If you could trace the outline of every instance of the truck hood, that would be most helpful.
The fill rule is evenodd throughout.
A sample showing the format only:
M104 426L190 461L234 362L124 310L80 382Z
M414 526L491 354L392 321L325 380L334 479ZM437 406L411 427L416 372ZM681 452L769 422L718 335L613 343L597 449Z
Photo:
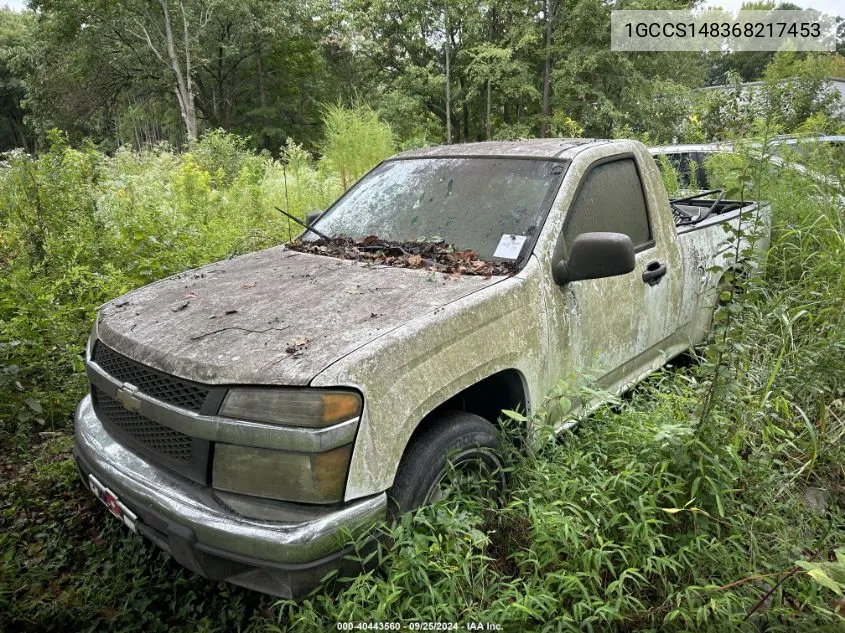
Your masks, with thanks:
M500 277L461 276L455 279L425 270L365 265L357 262L295 252L280 246L192 270L135 290L102 306L98 320L98 337L107 345L137 361L182 378L210 384L305 385L334 362L385 333L413 319L504 279Z

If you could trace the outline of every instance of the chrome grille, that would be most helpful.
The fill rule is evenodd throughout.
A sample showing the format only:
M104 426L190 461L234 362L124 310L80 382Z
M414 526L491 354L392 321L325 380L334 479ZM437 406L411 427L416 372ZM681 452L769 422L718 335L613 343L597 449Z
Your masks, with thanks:
M151 368L128 358L97 341L94 347L92 360L96 363L107 373L122 382L127 382L137 387L141 392L170 404L197 412L201 410L210 392L208 387L177 378Z
M211 457L212 445L210 441L190 436L170 428L156 421L156 416L153 412L143 415L130 410L108 393L99 388L92 381L91 394L95 412L107 430L129 449L198 483L207 485L209 481L209 465ZM225 393L225 389L211 387L171 376L128 358L97 341L92 352L92 360L117 383L129 383L137 387L138 392L165 403L190 411L202 413L205 406L215 410Z
M173 460L187 464L192 460L192 438L177 431L170 429L127 409L120 403L94 386L92 393L98 417L106 424L107 428L115 428L149 450Z

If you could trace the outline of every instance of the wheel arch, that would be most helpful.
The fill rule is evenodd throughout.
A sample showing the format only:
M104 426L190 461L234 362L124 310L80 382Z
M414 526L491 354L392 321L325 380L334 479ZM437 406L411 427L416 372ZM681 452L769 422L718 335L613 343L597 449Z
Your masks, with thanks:
M527 380L522 372L515 368L507 368L493 373L463 389L440 404L423 417L414 429L403 450L403 456L414 441L421 434L446 411L463 411L475 414L491 422L497 429L501 429L502 423L501 411L508 409L525 413L531 410L531 402Z

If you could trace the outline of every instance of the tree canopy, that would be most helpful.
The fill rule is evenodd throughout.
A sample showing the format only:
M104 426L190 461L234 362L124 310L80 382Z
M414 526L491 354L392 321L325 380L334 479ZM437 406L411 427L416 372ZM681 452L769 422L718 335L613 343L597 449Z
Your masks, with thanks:
M0 149L45 147L47 131L61 128L72 142L88 137L108 151L123 145L150 147L164 140L180 148L206 130L221 129L248 137L251 146L279 153L288 138L317 150L325 104L366 105L390 125L400 148L435 143L556 135L607 136L625 134L667 142L689 136L691 110L707 100L691 91L710 84L757 80L790 70L774 53L649 53L627 54L609 50L610 11L623 3L598 0L445 0L435 3L418 0L317 0L305 3L246 0L234 4L211 0L31 0L27 11L0 10L0 99L5 134ZM836 55L790 54L792 69L815 73L814 91L830 73L843 74L844 61ZM682 9L695 5L695 0L657 0L643 4L649 8ZM807 98L800 108L821 108L818 95ZM755 3L753 8L774 8L773 4Z

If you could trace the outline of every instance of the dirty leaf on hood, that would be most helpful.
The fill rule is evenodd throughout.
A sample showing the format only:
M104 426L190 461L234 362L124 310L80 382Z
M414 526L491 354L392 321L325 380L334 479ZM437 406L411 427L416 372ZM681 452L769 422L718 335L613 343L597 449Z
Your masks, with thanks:
M310 340L306 335L297 339L291 344L287 346L285 351L295 357L301 356L307 348Z

